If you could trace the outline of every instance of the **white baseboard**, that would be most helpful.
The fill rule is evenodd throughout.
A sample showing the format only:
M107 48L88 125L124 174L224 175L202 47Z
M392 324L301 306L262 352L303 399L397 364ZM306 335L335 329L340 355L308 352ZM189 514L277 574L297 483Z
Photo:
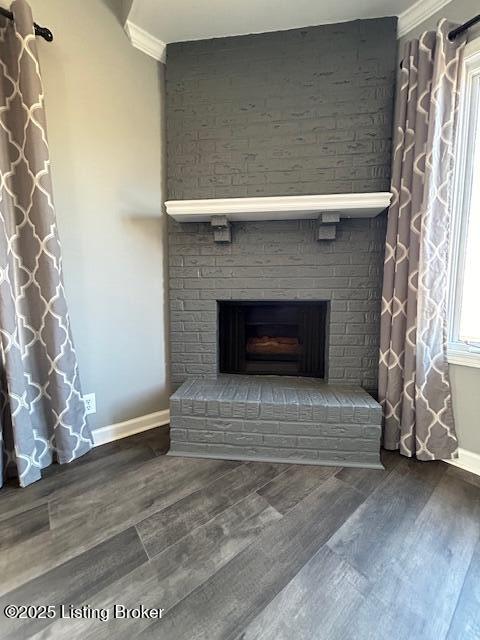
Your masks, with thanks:
M459 448L458 452L459 456L457 459L445 460L447 463L477 475L480 475L480 454L460 448Z
M160 411L122 422L92 430L94 442L94 447L136 434L156 427L168 424L170 420L169 409Z

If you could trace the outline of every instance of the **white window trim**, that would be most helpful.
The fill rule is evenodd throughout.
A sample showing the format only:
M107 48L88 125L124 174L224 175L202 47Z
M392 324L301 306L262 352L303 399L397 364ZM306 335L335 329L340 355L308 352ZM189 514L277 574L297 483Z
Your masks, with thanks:
M460 319L461 302L467 234L466 232L470 207L473 179L473 154L468 153L468 140L472 135L474 124L478 122L478 117L474 118L480 108L480 36L466 45L464 61L464 70L460 98L460 105L456 151L456 165L453 202L452 243L450 259L449 294L449 311L447 355L449 363L473 367L480 367L480 346L470 345L458 339Z

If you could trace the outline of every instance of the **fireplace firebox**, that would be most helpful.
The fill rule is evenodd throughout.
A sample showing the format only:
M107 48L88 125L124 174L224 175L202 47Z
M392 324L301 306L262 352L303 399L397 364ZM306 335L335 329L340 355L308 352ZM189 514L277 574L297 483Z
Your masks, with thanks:
M227 373L302 376L320 378L325 378L326 342L328 301L307 302L295 301L219 301L219 360L221 373Z

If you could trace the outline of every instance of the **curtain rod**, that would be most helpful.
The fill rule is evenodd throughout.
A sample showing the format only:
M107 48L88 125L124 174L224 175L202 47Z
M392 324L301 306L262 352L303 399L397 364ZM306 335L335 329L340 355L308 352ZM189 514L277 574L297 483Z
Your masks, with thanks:
M448 34L448 39L453 42L458 36L466 31L471 27L475 25L480 22L480 14L472 18L463 24L452 30ZM400 68L402 68L403 60L401 60L400 64Z
M53 34L48 28L39 26L38 24L34 23L35 35L41 36L43 38L48 42L53 42ZM4 8L0 7L0 15L2 15L8 19L13 21L14 17L12 12Z
M453 41L458 36L466 31L471 27L480 22L480 13L478 15L472 18L463 24L449 32L448 36L449 40Z

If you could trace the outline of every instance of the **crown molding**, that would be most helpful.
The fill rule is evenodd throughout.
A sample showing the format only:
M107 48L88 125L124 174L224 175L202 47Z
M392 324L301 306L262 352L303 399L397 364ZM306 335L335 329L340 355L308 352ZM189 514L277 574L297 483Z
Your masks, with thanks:
M404 36L417 26L422 23L438 11L451 2L451 0L417 0L417 2L403 12L398 17L398 32L397 37L400 38Z
M166 62L166 43L156 38L146 31L138 26L130 20L127 20L124 27L132 45L151 57L165 64Z
M397 37L400 38L406 35L417 26L423 22L453 0L417 0L417 2L403 12L398 17L398 30ZM137 25L132 20L127 20L124 27L132 45L146 54L165 64L166 62L166 43L155 37L145 30Z

